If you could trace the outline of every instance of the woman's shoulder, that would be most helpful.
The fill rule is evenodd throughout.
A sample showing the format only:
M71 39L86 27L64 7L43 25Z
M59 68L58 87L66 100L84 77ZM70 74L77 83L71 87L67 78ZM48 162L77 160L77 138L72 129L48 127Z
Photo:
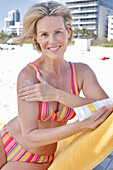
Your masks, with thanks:
M76 70L77 77L81 77L81 79L84 79L84 77L89 76L94 76L95 73L94 72L90 66L84 63L77 62L79 63L73 63L75 67L75 72Z
M77 63L73 63L75 67L76 70L80 69L78 70L85 70L83 71L87 70L86 71L91 69L90 66L84 63L80 62L75 62Z
M74 63L75 69L78 77L84 78L83 79L87 77L90 78L90 77L95 78L96 77L95 73L92 68L88 65L84 63Z
M25 86L30 85L36 83L38 82L36 81L38 81L36 76L36 72L32 66L28 65L26 66L22 69L18 75L17 81L17 85L21 86L19 85Z

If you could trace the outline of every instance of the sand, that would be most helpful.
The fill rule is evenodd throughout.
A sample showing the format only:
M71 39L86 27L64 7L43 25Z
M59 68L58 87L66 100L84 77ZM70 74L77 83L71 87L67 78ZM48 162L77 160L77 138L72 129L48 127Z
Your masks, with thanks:
M17 101L16 89L17 81L17 77L22 68L26 66L28 63L33 61L40 56L33 48L32 45L25 45L22 47L18 46L14 46L14 50L3 50L0 51L0 123L2 122L6 123L9 121L18 114ZM113 97L113 80L112 76L113 70L113 48L93 47L90 48L90 51L80 51L75 48L75 46L69 46L65 55L65 59L68 61L77 62L82 62L88 64L94 71L97 77L100 84L110 97ZM104 57L108 57L111 59L106 60L102 60L100 59Z

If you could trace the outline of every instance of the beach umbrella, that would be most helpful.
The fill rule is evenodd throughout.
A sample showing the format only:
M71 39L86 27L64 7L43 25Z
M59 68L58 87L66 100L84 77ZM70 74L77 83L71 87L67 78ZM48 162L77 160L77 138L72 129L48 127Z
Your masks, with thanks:
M14 44L13 38L11 38L6 42L9 44Z

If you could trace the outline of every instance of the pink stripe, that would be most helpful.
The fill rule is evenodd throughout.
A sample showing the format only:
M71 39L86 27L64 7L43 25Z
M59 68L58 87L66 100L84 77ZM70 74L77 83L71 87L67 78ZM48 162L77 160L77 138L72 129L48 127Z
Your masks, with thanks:
M72 77L72 86L73 94L77 94L75 93L75 89L74 82L75 84L74 79L74 72L73 67L71 62L69 62L70 64Z
M42 113L43 117L42 119L45 119L46 117L47 112L46 114L47 110L47 102L42 102L44 103L43 108L43 115Z
M37 155L36 155L32 158L31 162L34 163L37 161Z
M57 121L58 117L56 113L55 116L54 121Z
M42 106L43 102L39 101L39 113L38 120L41 120Z
M31 154L26 161L27 162L31 162L32 158L33 160L34 154Z
M40 74L40 71L38 67L36 67L38 66L33 63L29 63L32 65L34 65L34 66L37 70Z
M15 143L15 139L10 145L7 145L6 153L10 152L12 149L17 143L16 141ZM11 141L12 140L9 140L9 144Z
M46 108L45 119L47 118L48 110L48 106L49 108L48 103L47 101L46 104Z
M8 137L4 144L5 149L8 145L9 145L12 140L10 136L8 134Z
M70 120L76 116L76 114L73 109L73 114L71 115Z
M8 134L10 133L6 134L8 135L7 141L4 143L4 147L7 148L11 141L13 141L14 138L13 137Z

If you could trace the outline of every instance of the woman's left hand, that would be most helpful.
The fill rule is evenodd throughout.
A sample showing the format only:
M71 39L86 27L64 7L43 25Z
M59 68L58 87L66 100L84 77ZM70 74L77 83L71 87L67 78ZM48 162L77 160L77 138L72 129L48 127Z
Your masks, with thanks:
M43 79L39 73L37 73L37 77L40 82L41 83L39 83L32 85L27 86L22 88L22 89L19 90L19 95L18 95L21 100L30 101L56 101L57 89L53 87L47 82Z

